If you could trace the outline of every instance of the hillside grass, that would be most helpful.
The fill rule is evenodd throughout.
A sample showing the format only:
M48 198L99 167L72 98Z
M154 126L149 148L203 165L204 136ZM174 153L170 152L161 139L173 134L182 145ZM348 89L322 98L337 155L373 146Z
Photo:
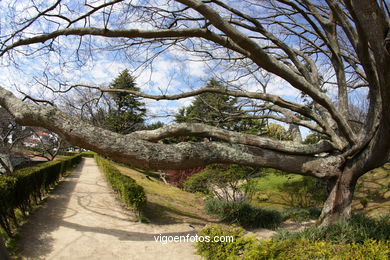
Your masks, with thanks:
M272 173L269 173L263 176L255 178L254 182L256 192L253 199L252 204L257 207L270 207L281 210L285 209L290 207L288 200L288 194L282 191L280 188L282 185L289 182L301 180L304 176L293 174L288 174L284 175ZM265 198L263 197L269 198L265 202L257 198Z
M359 179L356 188L353 204L353 210L357 213L364 213L373 217L386 215L390 213L390 162L380 167L375 169L367 173ZM290 207L288 200L288 194L284 192L280 187L286 183L299 180L303 178L301 175L289 174L284 175L272 173L269 173L255 179L255 186L256 192L252 204L258 207L270 207L282 210ZM269 200L263 201L259 200L258 198L264 198L265 195ZM365 200L367 204L364 208Z
M385 215L390 214L390 162L384 165L367 173L358 180L357 186L353 203L353 209L358 212L363 212L370 216L376 217ZM364 200L368 201L366 207L363 206Z
M204 209L205 197L199 194L189 193L175 187L166 184L156 177L151 177L131 168L121 164L116 164L119 170L124 174L128 175L137 181L137 183L144 187L148 199L148 203L145 209L145 213L152 223L179 223L186 222L198 224L203 224L217 221L204 213ZM390 163L389 163L368 173L361 178L358 183L353 204L354 213L366 213L370 216L382 216L390 213L389 189L390 185ZM265 208L272 208L280 210L291 208L289 201L289 194L283 191L280 187L286 183L300 180L304 177L294 174L283 174L275 173L271 171L263 176L255 178L255 194L251 204L256 207ZM368 198L367 206L364 209L361 203L362 198ZM265 195L268 200L261 200Z
M120 164L115 164L116 167L124 174L129 176L134 179L137 183L143 187L147 197L147 203L143 211L144 215L149 219L151 223L160 224L186 223L197 224L206 224L212 222L216 222L216 220L204 213L204 209L205 197L198 194L189 193L170 185L166 184L157 178L148 176L148 177L141 173L135 170Z

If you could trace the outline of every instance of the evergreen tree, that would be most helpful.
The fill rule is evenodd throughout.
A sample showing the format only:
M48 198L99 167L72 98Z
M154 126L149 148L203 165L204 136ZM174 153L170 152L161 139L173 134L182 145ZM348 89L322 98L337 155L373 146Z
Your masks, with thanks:
M145 104L141 102L139 98L133 95L126 93L120 93L112 93L111 95L113 99L114 105L110 108L107 119L107 125L110 130L120 133L125 134L135 131L139 129L143 128L145 119L146 110L144 106ZM126 69L120 73L116 79L110 84L110 88L115 89L121 89L138 91L140 90L136 85L134 78L132 77L127 69Z
M219 127L224 129L243 132L249 132L254 134L263 126L262 121L250 119L234 119L234 115L242 113L238 105L238 100L227 95L215 93L203 93L196 97L190 106L180 109L175 117L175 122L180 123L203 123ZM217 88L224 89L225 87L221 83L214 79L210 79L206 86L208 88Z

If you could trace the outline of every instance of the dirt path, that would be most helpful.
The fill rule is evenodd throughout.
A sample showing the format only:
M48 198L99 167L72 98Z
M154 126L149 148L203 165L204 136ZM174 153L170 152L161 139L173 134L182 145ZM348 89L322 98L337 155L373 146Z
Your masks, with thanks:
M144 224L132 221L135 217L123 208L116 200L112 191L108 186L93 158L85 158L71 176L57 187L51 196L47 200L44 207L36 211L29 219L29 223L23 227L20 235L22 239L19 241L20 255L26 259L160 259L200 259L194 253L194 249L191 243L165 243L155 242L154 236L163 235L195 235L194 229L187 224L156 225L150 224Z

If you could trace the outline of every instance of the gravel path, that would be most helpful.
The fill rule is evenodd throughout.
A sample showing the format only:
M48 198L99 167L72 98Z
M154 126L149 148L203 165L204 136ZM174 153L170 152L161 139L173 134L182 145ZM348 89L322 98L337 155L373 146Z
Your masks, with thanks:
M193 245L189 242L177 243L165 243L155 242L154 236L163 235L195 235L194 229L187 224L156 225L134 222L134 217L131 212L123 209L108 186L93 158L85 158L71 176L59 185L47 200L43 207L39 209L29 218L29 222L21 229L19 245L21 257L25 259L152 259L200 259L194 253Z

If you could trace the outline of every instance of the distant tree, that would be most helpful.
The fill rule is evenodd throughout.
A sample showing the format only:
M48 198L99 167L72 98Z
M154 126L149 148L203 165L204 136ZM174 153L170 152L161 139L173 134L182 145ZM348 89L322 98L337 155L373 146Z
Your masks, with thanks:
M175 122L180 123L202 123L233 131L249 133L254 134L258 134L260 130L264 125L262 121L257 119L246 118L247 112L241 108L237 98L218 93L202 93L195 98L191 105L187 107L181 108L175 116ZM218 89L222 90L227 88L221 83L214 79L210 79L204 88Z
M155 122L146 126L146 129L149 130L154 130L164 126L166 124L162 123L164 122L159 121Z
M287 141L292 139L291 133L288 131L282 126L278 124L274 123L270 123L266 126L265 126L263 130L261 135L264 136L266 136L274 139Z
M31 129L27 127L24 127L16 123L15 119L7 112L4 108L0 107L0 174L9 174L13 172L14 168L12 161L12 149L16 144L20 143L27 137L31 135Z
M52 132L45 129L39 128L33 128L31 132L30 138L32 138L37 141L35 145L29 149L34 157L42 157L49 161L54 160L59 153L65 149L68 144L58 135Z
M125 134L141 129L144 126L146 110L144 106L145 104L141 102L139 98L131 94L119 92L115 92L110 94L113 100L113 105L108 112L106 120L108 128L113 131L118 133ZM134 78L132 77L127 69L124 69L114 80L110 85L110 88L115 89L119 89L137 91L141 90L136 85ZM103 110L99 110L100 116L101 116Z
M220 94L216 93L203 93L196 97L190 106L180 109L176 117L175 121L178 123L205 123L209 125L218 126L225 129L232 129L232 123L228 122L228 118L235 112L239 112L236 107L237 100L236 98L232 98L227 95ZM214 79L211 79L206 85L207 88L211 88L224 89L224 87L221 83Z

